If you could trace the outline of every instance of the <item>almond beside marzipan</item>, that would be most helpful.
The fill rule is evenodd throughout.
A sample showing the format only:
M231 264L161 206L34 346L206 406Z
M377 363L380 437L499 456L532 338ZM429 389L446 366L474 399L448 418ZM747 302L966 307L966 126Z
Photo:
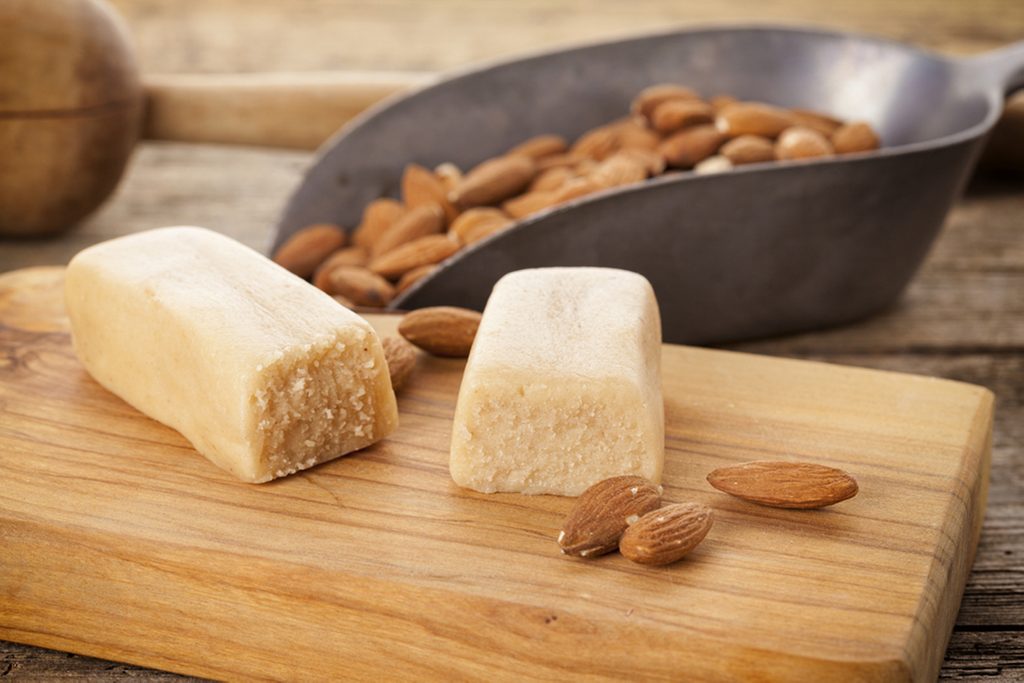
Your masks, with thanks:
M490 207L477 207L466 211L455 220L450 227L449 233L455 235L459 241L466 245L470 244L511 225L513 220L502 210Z
M464 210L478 206L494 205L522 191L535 177L537 170L536 166L530 158L520 155L493 158L482 163L470 171L449 195L450 202Z
M371 248L378 238L389 229L398 218L404 213L405 209L402 204L392 198L380 198L372 201L365 207L360 224L354 232L352 241L354 245Z
M274 255L273 260L283 267L302 278L308 278L328 255L344 246L347 240L347 235L339 226L331 224L315 224L297 231L280 246Z
M317 287L330 293L328 276L330 271L337 267L344 266L365 266L369 260L369 251L363 247L355 246L338 249L325 259L317 268L313 276L313 284Z
M393 390L397 392L402 387L416 365L418 353L411 344L399 336L389 334L381 339L385 359L387 364Z
M413 286L417 282L437 270L438 266L435 264L431 264L415 268L403 274L395 286L396 293L400 294Z
M714 488L747 501L772 507L802 509L810 509L828 506L850 498L857 494L858 486L855 479L840 469L809 463L777 461L752 461L746 463L716 469L707 476L707 480Z
M431 203L422 205L407 211L401 216L381 235L376 239L371 248L371 255L375 257L385 253L403 244L424 236L441 232L444 227L444 213L439 205Z
M439 177L433 172L419 165L411 163L406 165L401 180L401 194L406 207L413 208L425 205L436 204L444 211L446 222L450 222L458 215L458 211L447 199L448 191Z
M387 305L395 295L394 287L382 277L365 268L354 266L340 266L331 270L327 276L327 280L330 293L341 296L360 306L381 307Z
M368 266L370 270L386 278L397 278L408 271L421 266L436 264L444 260L459 250L460 245L445 234L437 234L421 237L401 245L374 258Z
M713 523L713 513L710 507L697 503L680 503L669 505L646 514L628 528L619 540L619 549L622 555L635 562L648 565L665 565L679 560L695 548L705 538Z
M436 356L463 358L468 356L480 322L481 314L475 311L456 307L441 306L419 309L407 313L399 323L398 332L412 344Z
M735 137L746 134L757 135L773 139L778 136L781 132L795 123L793 116L786 110L766 104L755 102L739 102L727 105L717 112L715 124L720 131L731 137Z
M630 524L649 512L658 508L661 503L661 488L640 476L617 476L599 482L591 486L580 495L563 524L558 537L558 543L563 553L586 558L595 557L615 550L619 544L619 540Z

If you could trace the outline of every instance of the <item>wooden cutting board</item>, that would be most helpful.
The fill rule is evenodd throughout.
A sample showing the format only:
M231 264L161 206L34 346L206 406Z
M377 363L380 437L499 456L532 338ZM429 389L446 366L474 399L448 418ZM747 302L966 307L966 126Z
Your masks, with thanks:
M61 304L61 268L21 270L0 277L0 638L215 678L363 679L664 678L680 680L839 681L931 680L936 677L974 554L986 503L993 396L983 388L944 380L680 346L665 346L666 453L665 496L668 501L698 500L714 506L718 520L705 541L689 558L664 569L635 565L616 554L588 562L561 556L554 539L571 499L469 492L453 485L446 470L450 423L463 362L424 357L399 401L402 426L391 438L365 451L267 485L241 484L197 455L177 433L141 415L92 381L72 355ZM856 498L823 511L787 511L756 507L710 489L703 477L715 467L752 459L808 460L842 468L856 476L862 489ZM380 315L373 322L382 330L393 329L395 319Z

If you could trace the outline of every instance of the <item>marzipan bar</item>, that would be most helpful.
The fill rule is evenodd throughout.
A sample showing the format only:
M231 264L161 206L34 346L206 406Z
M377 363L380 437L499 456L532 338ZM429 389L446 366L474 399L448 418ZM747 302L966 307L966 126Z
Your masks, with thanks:
M398 426L396 403L379 339L368 323L321 291L252 250L218 233L196 227L175 227L147 231L101 243L79 253L68 266L65 293L75 352L94 379L143 413L179 431L209 460L247 482L266 482L370 445L388 435Z
M594 483L616 475L638 474L658 484L664 460L664 413L660 375L661 333L659 312L653 290L645 278L629 271L601 268L544 268L512 272L494 285L465 370L456 407L450 457L450 473L457 484L483 492L577 495Z

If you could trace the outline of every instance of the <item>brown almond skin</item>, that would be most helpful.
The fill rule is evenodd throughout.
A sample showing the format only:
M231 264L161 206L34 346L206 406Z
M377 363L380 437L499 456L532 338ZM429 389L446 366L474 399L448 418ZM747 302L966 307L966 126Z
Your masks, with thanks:
M494 205L519 193L526 188L536 175L538 169L531 158L520 155L493 158L482 163L469 172L449 195L449 200L462 210L479 206Z
M577 178L566 183L552 194L553 207L585 196L603 189L588 178Z
M351 246L334 251L315 271L313 277L313 284L317 287L330 293L328 275L332 269L342 266L365 266L369 260L369 251L363 247L357 246Z
M564 137L556 135L541 135L529 139L510 149L505 156L520 155L525 156L533 160L537 160L551 155L564 153L568 148L568 144Z
M579 137L570 150L570 154L580 157L586 157L600 161L614 153L619 147L619 131L615 123L597 127L588 131Z
M400 390L415 367L418 359L418 353L414 346L399 336L395 335L389 335L381 339L384 355L388 368L393 391Z
M425 205L435 204L441 207L445 214L446 224L458 216L458 211L447 199L448 191L443 183L435 173L422 166L410 163L406 165L401 181L401 193L406 207L413 208Z
M439 263L459 250L460 245L445 234L436 234L418 238L397 247L373 259L368 267L372 271L386 278L394 279L417 267Z
M620 538L629 526L631 517L639 518L661 506L661 489L643 477L626 475L609 478L590 486L577 499L562 526L557 540L563 553L588 559L614 551L618 547Z
M616 154L602 162L586 177L602 189L640 182L647 178L647 170L641 162L633 158Z
M573 168L583 160L589 158L574 152L568 152L561 154L556 154L541 158L536 163L538 173L554 168L565 167Z
M775 160L775 146L771 140L764 137L752 135L742 135L726 142L719 150L719 154L727 158L734 165L740 165L765 162Z
M699 94L691 88L675 84L656 84L643 89L636 97L631 104L631 113L649 119L655 109L664 102L671 100L682 100L699 99Z
M550 191L534 191L523 194L508 200L502 204L502 209L510 216L515 219L520 219L555 205L555 195L557 190Z
M715 111L709 104L699 100L669 100L657 106L651 114L651 124L654 129L664 134L670 133L694 125L711 123L714 119Z
M737 102L723 107L717 114L715 124L720 131L731 137L750 134L774 139L786 129L794 124L794 120L789 111L771 105L755 102Z
M653 177L660 174L665 171L666 163L664 157L656 151L656 147L651 149L645 149L634 147L629 147L619 151L616 155L632 158L640 162L645 168L648 175Z
M512 222L511 218L501 209L489 207L477 207L466 211L457 218L450 227L449 234L454 234L462 244L470 244L489 234L509 226Z
M445 189L446 193L450 193L463 178L462 171L454 164L447 162L439 165L434 169L434 173Z
M293 273L304 278L310 277L318 266L333 252L345 246L348 236L339 226L331 224L315 224L299 230L284 242L274 255L274 261Z
M384 234L405 211L405 207L396 200L388 198L379 198L370 202L364 209L361 223L353 233L352 244L370 249L380 236Z
M701 161L715 154L719 148L727 139L726 135L711 124L690 127L674 134L663 141L659 148L660 152L669 166L680 168L691 168Z
M726 157L719 154L706 158L696 165L693 170L695 174L703 175L707 175L726 172L732 170L734 167L731 161Z
M618 546L622 555L634 562L647 565L665 565L678 561L694 549L705 538L713 523L714 515L712 509L704 504L692 503L671 504L646 514L628 528L622 536Z
M880 140L873 128L867 122L851 122L840 127L832 135L831 142L837 154L846 154L872 151L879 148Z
M441 306L419 309L407 313L399 323L398 332L412 344L436 356L458 358L464 358L468 356L480 322L481 314L472 310L454 307Z
M813 509L828 506L851 498L858 493L858 485L855 479L840 469L809 463L777 461L752 461L746 463L716 469L707 476L707 480L714 488L747 501L771 507L795 509Z
M575 177L575 173L570 167L562 166L558 166L546 170L538 174L529 187L529 192L538 191L551 191L556 189L569 180Z
M790 113L794 120L795 124L808 127L818 131L829 138L839 127L843 125L843 122L836 118L826 114L812 110L799 108L792 108Z
M618 126L618 148L616 154L628 149L655 150L660 143L662 138L660 134L648 128L637 120L633 119L622 123Z
M376 240L371 248L371 255L375 257L384 254L401 245L424 236L440 233L444 228L444 216L442 208L436 204L426 204L407 211L385 232Z
M709 103L716 112L717 112L729 105L739 102L737 98L733 96L725 94L720 94L710 98Z
M776 158L783 161L788 160L797 160L828 157L834 156L832 145L826 137L818 131L808 127L800 126L795 126L785 130L779 137L775 145L775 154Z
M403 274L396 284L396 293L399 294L407 290L420 280L426 277L438 269L438 265L432 264L415 268Z
M328 277L329 287L329 292L349 300L357 306L382 307L388 304L395 296L394 287L384 278L368 269L356 266L341 266L331 270Z

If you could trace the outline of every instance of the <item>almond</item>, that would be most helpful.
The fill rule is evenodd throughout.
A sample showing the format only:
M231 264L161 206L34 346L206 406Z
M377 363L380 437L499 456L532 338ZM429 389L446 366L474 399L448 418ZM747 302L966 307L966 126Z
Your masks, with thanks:
M550 191L556 189L576 175L572 168L565 166L558 166L546 170L540 173L533 181L529 187L529 191Z
M576 178L566 183L552 194L553 205L557 205L577 199L601 190L602 188L588 178Z
M654 149L643 149L635 147L621 149L616 155L632 158L638 161L645 167L646 171L649 176L655 176L661 174L665 169L665 160L663 156Z
M451 221L458 215L458 211L447 199L448 191L442 181L431 171L419 165L410 163L406 165L401 181L401 194L406 207L413 208L425 205L435 204L441 207L445 215L446 223Z
M691 168L701 161L715 154L723 142L728 138L712 124L692 126L676 133L664 140L658 149L669 166L680 168Z
M691 100L670 100L662 103L653 110L651 117L652 127L659 132L667 134L694 125L711 123L714 119L715 111L710 105L700 100L689 99Z
M380 236L390 228L393 224L405 211L404 206L394 199L386 198L380 198L370 202L364 210L361 222L353 234L353 244L367 248L371 248Z
M671 504L646 514L628 528L619 540L619 549L623 556L635 562L648 565L666 565L677 561L694 549L705 538L713 523L713 510L704 504L691 503Z
M402 275L396 285L396 293L402 293L424 278L436 271L438 267L435 263L418 267L408 271Z
M363 247L355 246L340 249L331 254L316 270L313 277L313 284L319 288L330 293L329 288L328 274L332 269L342 266L365 266L369 259L369 251Z
M537 160L551 155L564 153L567 149L568 145L564 137L556 135L541 135L529 139L510 149L505 156L520 155L525 156L533 160Z
M392 389L397 392L403 385L415 367L418 357L418 352L411 344L399 336L390 335L383 338L381 342L391 381Z
M459 250L460 246L456 241L451 239L445 234L436 234L421 237L401 245L381 255L374 258L368 266L370 270L386 278L393 279L397 278L408 271L421 266L440 263Z
M468 210L460 215L452 225L449 234L454 234L458 241L467 245L475 242L510 226L513 221L505 212L497 208L485 207L478 207Z
M508 200L502 204L502 209L510 216L515 219L521 219L540 211L551 207L555 205L555 196L556 190L550 191L535 191L526 193Z
M493 205L521 192L533 179L537 172L536 164L529 158L524 156L516 155L491 159L482 163L469 172L450 194L449 199L460 208L466 209L478 206Z
M771 461L753 461L737 465L716 469L707 476L708 482L717 489L747 501L773 507L803 509L818 508L831 505L855 496L858 491L857 482L847 473L839 469L810 463Z
M594 557L616 550L620 538L630 524L649 512L658 508L661 503L661 488L642 477L636 476L617 476L599 482L591 486L580 495L563 524L558 537L558 543L563 553L584 558Z
M303 228L295 233L281 245L274 255L274 261L288 270L301 277L308 278L328 255L345 245L348 236L341 228L332 224L316 224Z
M440 206L436 204L425 204L406 212L385 232L377 238L371 248L371 255L375 257L383 254L401 245L424 236L441 232L444 227L444 214Z
M833 134L831 140L834 149L837 154L843 154L872 151L878 148L880 144L879 137L870 125L865 122L851 122L840 127Z
M646 179L647 171L642 163L631 157L616 154L600 163L595 170L588 174L588 179L602 189L640 182Z
M794 124L794 118L788 111L771 105L755 102L737 102L723 107L717 114L715 124L721 132L731 137L750 134L774 139L784 130Z
M779 137L775 146L775 157L780 160L794 160L833 156L834 152L829 140L821 133L811 128L802 126L795 126L785 130Z
M579 154L570 152L563 154L556 154L541 158L536 163L538 173L552 168L565 167L574 167L588 157Z
M812 128L829 138L843 123L842 121L826 114L811 110L799 108L794 108L789 110L794 120L795 124Z
M696 174L705 175L720 173L728 171L734 167L731 161L727 157L720 155L715 155L703 160L695 166L693 170Z
M433 170L435 174L445 188L446 193L450 193L462 179L463 175L460 169L454 164L445 162L439 165Z
M727 106L738 102L739 100L733 96L725 94L720 94L710 98L709 103L716 112L717 112Z
M481 314L468 309L443 306L419 309L408 313L402 318L397 331L407 340L416 346L436 356L463 358L468 356L480 322Z
M395 294L393 286L381 276L365 268L354 266L341 266L331 270L327 277L329 289L327 291L345 298L349 300L357 306L382 307L388 304L393 298Z
M725 157L734 165L741 165L775 160L775 147L772 141L765 137L753 135L741 135L723 144L718 153Z
M618 152L627 149L655 150L660 143L661 136L633 118L620 123L617 128L618 138Z
M690 88L674 84L660 84L647 87L638 94L631 104L631 113L649 119L656 107L667 101L674 100L695 100L699 99L698 93Z
M570 154L580 157L588 157L599 161L608 157L619 148L619 131L617 123L612 123L593 128L579 137L570 150Z

